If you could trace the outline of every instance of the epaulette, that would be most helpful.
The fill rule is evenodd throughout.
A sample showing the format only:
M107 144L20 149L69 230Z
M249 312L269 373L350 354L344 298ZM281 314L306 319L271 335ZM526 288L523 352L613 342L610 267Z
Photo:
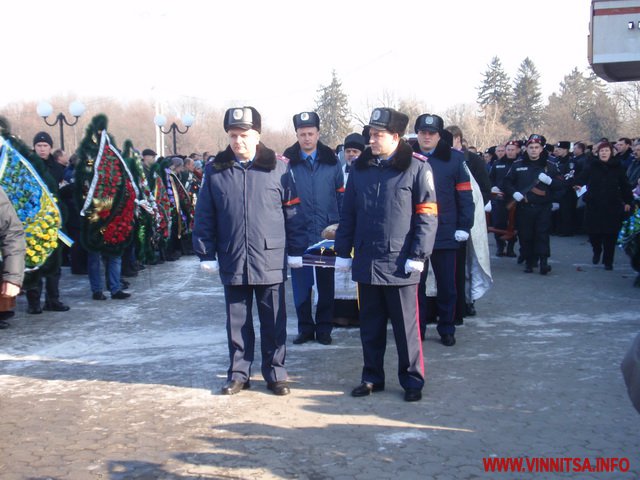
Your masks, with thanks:
M281 161L285 163L286 164L287 164L291 161L288 158L282 155L278 154L276 154L276 159Z
M426 156L416 152L413 152L412 156L417 159L423 162L424 162L428 161L428 157L426 157Z

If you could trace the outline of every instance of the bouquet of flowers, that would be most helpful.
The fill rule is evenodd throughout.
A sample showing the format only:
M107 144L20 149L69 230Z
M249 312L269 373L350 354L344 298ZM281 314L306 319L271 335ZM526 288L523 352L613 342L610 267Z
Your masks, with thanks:
M42 266L61 241L70 246L74 242L61 232L61 216L54 197L38 174L27 159L22 156L8 141L0 137L0 184L6 192L23 224L25 232L26 248L25 266L29 270L35 270Z

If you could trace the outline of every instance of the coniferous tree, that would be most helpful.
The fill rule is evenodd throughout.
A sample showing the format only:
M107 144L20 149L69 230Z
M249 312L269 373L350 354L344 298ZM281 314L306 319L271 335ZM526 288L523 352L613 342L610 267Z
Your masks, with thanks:
M539 80L539 74L532 60L527 57L524 59L519 68L518 73L514 81L513 91L508 114L509 125L514 134L519 137L523 137L531 133L540 128L543 108L541 98L541 94Z
M342 89L342 85L337 76L335 70L332 70L332 82L327 86L322 86L318 91L319 96L316 101L316 112L320 118L320 141L334 149L338 144L342 143L344 139L351 131L349 118L350 116L347 96Z
M478 90L478 96L477 101L480 106L484 109L490 106L497 106L503 113L507 111L509 104L511 90L509 77L505 72L500 60L497 56L493 57L484 74L484 78Z

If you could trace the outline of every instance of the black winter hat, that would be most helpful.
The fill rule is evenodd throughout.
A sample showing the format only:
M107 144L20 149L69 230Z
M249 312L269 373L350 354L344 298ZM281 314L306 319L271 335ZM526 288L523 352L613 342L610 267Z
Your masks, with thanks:
M302 112L293 116L293 121L294 129L296 130L303 127L315 127L320 129L320 119L317 113L313 112Z
M364 137L360 134L356 133L351 133L345 138L344 147L345 149L350 148L356 149L364 152L365 146L365 141Z
M224 128L225 132L232 128L238 128L246 130L252 129L258 131L256 132L261 133L261 115L254 107L248 106L231 108L225 112L224 121Z
M402 136L405 134L409 119L407 115L391 108L377 108L373 110L369 123L369 127L386 130L392 133L396 133Z
M142 156L154 156L154 158L157 154L156 152L151 149L144 149L142 152Z
M33 139L33 146L34 146L38 143L39 143L43 142L49 144L52 148L53 146L53 142L52 138L47 132L41 131L36 134Z
M571 147L571 142L569 141L559 141L556 145L557 148L560 148L569 150Z
M414 128L415 133L418 133L420 131L427 131L440 133L442 136L442 132L444 129L444 124L443 120L440 116L427 113L419 116L416 120Z
M526 143L527 146L532 143L538 143L544 147L546 144L546 139L543 135L537 134L531 134Z

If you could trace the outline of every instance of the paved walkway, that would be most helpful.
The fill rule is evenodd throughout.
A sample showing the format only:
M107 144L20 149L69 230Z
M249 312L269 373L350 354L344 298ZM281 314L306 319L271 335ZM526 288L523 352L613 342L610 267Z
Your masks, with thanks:
M278 398L268 392L257 367L250 390L231 397L219 395L228 363L222 290L218 278L200 274L195 257L149 268L132 281L131 300L92 302L87 278L63 274L62 284L71 312L27 316L23 297L11 328L0 332L0 479L296 479L476 479L546 478L640 479L640 418L627 397L619 365L634 336L640 331L640 289L632 288L633 274L624 255L619 253L612 273L590 264L590 250L583 237L553 238L553 271L549 276L525 275L513 259L493 258L495 287L477 303L478 316L465 320L453 349L441 346L432 327L424 344L428 382L421 403L404 403L395 372L397 359L391 331L386 359L387 390L359 400L347 394L359 381L362 359L357 329L334 330L334 345L308 344L288 347L287 365L293 382L291 396ZM626 457L630 463L627 473L486 473L483 458L562 458ZM288 289L290 338L296 333L295 314Z

